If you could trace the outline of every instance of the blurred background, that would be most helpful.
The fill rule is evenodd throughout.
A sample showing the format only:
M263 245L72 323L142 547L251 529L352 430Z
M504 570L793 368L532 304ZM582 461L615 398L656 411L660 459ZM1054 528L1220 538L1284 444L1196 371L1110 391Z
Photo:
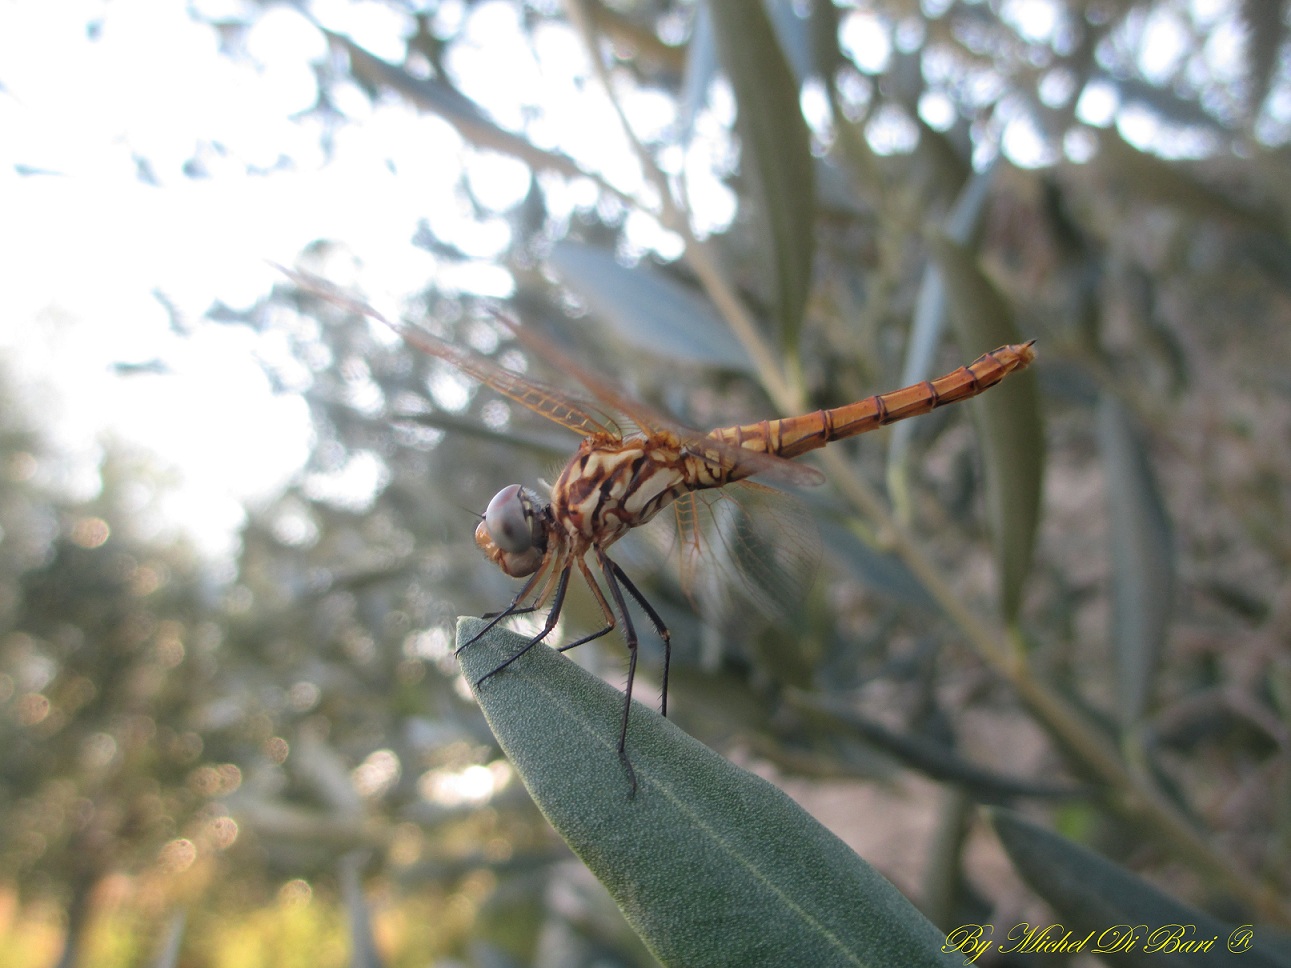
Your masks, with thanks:
M787 564L780 607L750 610L724 583L740 566L719 554L696 587L681 587L662 518L617 556L673 628L672 712L683 729L783 787L905 890L939 925L1047 917L973 810L1006 801L1221 916L1250 920L1250 898L1108 808L1095 773L1001 669L1000 654L1027 655L1023 679L1062 694L1238 868L1287 897L1291 847L1291 351L1291 79L1287 5L1279 0L764 0L382 0L14 3L0 6L0 761L0 944L10 965L651 965L609 898L547 827L497 748L452 659L455 617L501 608L516 589L474 549L475 516L502 485L551 480L578 440L409 347L364 316L300 290L269 263L301 266L388 313L555 383L487 314L502 305L605 379L692 426L716 426L839 404L947 371L1016 334L1038 340L1037 377L991 408L955 407L836 448L826 486L782 502L775 530L806 551ZM571 656L622 684L622 641L610 635ZM568 640L597 627L595 603L573 595L557 634ZM662 657L647 638L637 696L655 703Z

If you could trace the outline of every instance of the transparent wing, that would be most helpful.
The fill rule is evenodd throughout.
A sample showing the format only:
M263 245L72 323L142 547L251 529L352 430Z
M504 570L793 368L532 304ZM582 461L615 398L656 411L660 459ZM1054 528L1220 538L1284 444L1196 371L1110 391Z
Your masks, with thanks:
M796 486L814 486L824 482L824 475L816 468L771 454L755 451L711 437L704 432L685 427L649 405L627 396L608 381L583 366L548 340L495 309L492 315L533 353L555 371L568 374L586 388L597 401L611 412L622 414L644 433L667 432L676 436L680 442L705 459L729 467L740 465L767 481Z
M443 360L502 395L538 414L583 436L600 434L621 440L622 434L618 425L608 413L559 389L507 369L480 355L441 339L426 331L406 323L391 321L370 305L344 292L325 280L307 273L278 266L280 270L301 287L348 311L371 318L390 328L416 349Z
M536 413L583 436L600 434L616 439L622 439L622 432L616 421L601 409L549 385L529 378L502 367L483 357L444 341L422 330L407 325L393 326L409 344L422 351L442 359L506 397Z
M535 355L555 371L567 375L587 389L597 402L589 401L507 369L478 354L448 342L411 324L391 321L373 307L311 273L276 266L295 284L348 311L376 320L399 334L410 346L446 362L520 405L582 436L602 435L621 441L624 431L613 415L622 415L644 433L666 432L677 436L678 442L706 461L728 468L740 466L745 474L753 474L768 482L812 487L825 479L818 469L767 453L748 449L685 427L647 405L625 395L608 381L587 369L528 327L523 327L497 309L493 316Z
M743 603L754 607L767 618L783 625L800 607L812 585L821 555L820 534L809 508L791 494L746 480L717 490L687 493L675 502L682 588L701 615L713 608L724 611Z

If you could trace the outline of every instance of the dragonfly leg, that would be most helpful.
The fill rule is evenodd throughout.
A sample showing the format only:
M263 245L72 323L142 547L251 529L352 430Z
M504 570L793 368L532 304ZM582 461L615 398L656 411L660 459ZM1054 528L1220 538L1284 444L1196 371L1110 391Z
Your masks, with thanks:
M603 628L593 633L584 636L557 648L557 652L564 652L601 637L611 631L615 626L616 622L611 622Z
M535 611L539 608L538 604L532 604L525 606L518 606L518 598L502 610L491 612L481 613L480 618L486 620L500 619L517 615L522 615L529 614Z
M547 599L551 591L551 579L560 573L556 572L548 573L545 562L528 580L506 608L498 612L488 613L480 617L488 621L474 636L455 650L454 655L458 654L464 649L482 637L500 622L514 615L528 614L538 609ZM519 604L532 594L545 576L548 583L536 598L533 604L525 606Z
M629 776L631 786L628 798L634 797L637 787L636 774L626 753L626 740L638 652L638 640L619 582L622 570L597 547L596 552L608 588L623 622L624 639L629 651L629 662L625 693L625 699L618 746L619 756Z
M648 616L664 645L664 660L661 693L661 714L666 717L667 711L667 699L671 646L670 631L657 612L618 564L606 556L603 561L608 564L617 579Z
M586 583L596 599L606 621L606 625L598 631L584 636L558 648L557 651L564 652L601 637L611 631L617 625L617 619L614 611L606 600L599 586L588 568L585 559L579 558L578 565Z
M561 611L572 567L572 561L560 572L552 605L543 628L537 635L526 643L520 650L493 669L476 680L477 687L487 679L500 672L524 655L543 640L555 627Z

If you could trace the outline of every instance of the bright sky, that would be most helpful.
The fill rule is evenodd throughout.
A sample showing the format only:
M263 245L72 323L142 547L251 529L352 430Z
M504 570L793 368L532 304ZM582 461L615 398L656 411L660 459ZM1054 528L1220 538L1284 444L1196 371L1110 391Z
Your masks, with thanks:
M263 69L221 57L213 31L188 19L184 4L143 0L75 3L6 3L0 7L0 129L7 133L0 141L0 259L7 268L0 319L0 351L69 460L68 488L83 497L94 488L98 437L103 431L149 448L185 477L170 512L211 549L223 547L240 517L239 500L267 497L298 469L308 450L310 430L301 401L272 395L256 355L269 350L241 327L198 326L201 315L218 300L235 309L249 308L274 282L266 258L289 264L305 244L320 237L344 239L361 252L388 252L392 274L426 278L425 256L408 244L417 222L384 162L379 126L392 120L372 117L377 137L343 142L332 165L323 164L316 131L287 119L312 105L316 92L308 61L326 49L319 32L283 7L264 16L247 37L247 50ZM425 118L399 119L424 136L396 156L422 172L428 193L453 183ZM400 30L384 7L339 5L361 21L372 45ZM182 168L198 144L218 140L226 154L204 153L207 178L188 178ZM167 372L119 376L112 366L161 359ZM178 337L158 293L172 305L193 336ZM147 160L157 185L138 178L139 158ZM102 16L101 35L91 42L84 25ZM474 286L498 286L483 266ZM488 246L464 234L464 245L490 255ZM296 164L272 171L280 156L289 156Z
M342 86L335 93L345 114L363 123L338 129L330 158L323 155L317 126L288 120L313 105L317 87L310 63L327 54L319 31L287 6L272 8L248 31L242 63L221 55L216 34L171 0L92 0L54 4L29 0L0 5L0 213L0 258L9 269L0 302L0 352L68 462L55 469L74 496L93 494L100 435L143 445L184 477L168 511L211 550L224 550L241 516L239 501L265 499L291 477L307 454L310 430L301 401L271 394L256 355L274 351L240 328L196 325L217 300L236 310L251 307L276 279L266 260L288 264L313 239L340 239L369 266L363 282L373 290L407 294L433 280L442 288L506 295L511 280L495 263L510 239L502 214L528 191L528 174L516 161L474 153L447 124L393 101L373 107L362 92ZM516 72L525 70L525 99L553 106L544 128L534 131L635 190L625 147L603 136L617 126L604 99L578 90L579 49L572 31L544 28L535 39L545 70L533 70L512 3L478 4L451 59L462 83L503 124L519 126ZM384 4L325 0L311 5L318 19L376 53L399 62L411 25ZM421 220L476 261L448 266L410 243ZM587 184L548 195L554 212L595 201ZM467 161L472 195L500 217L479 219L456 188ZM239 0L205 0L191 5L207 15L238 15ZM645 97L630 105L647 125L666 121ZM158 360L165 370L120 376L115 366ZM437 15L450 24L465 14L463 4L447 2ZM175 335L163 298L193 334ZM660 241L658 227L636 224L644 245ZM184 169L197 152L205 177L194 178ZM508 84L471 84L471 79L497 78L503 63ZM153 185L138 177L145 162Z
M259 84L217 54L212 33L185 18L182 3L7 3L0 7L0 54L5 88L0 100L0 206L3 210L0 263L6 267L0 349L69 460L71 490L82 496L95 485L96 439L106 428L121 439L148 447L185 476L172 513L217 548L240 516L236 499L264 494L285 479L305 456L309 430L301 403L272 398L247 333L201 326L192 340L177 337L155 290L171 302L184 320L194 324L217 297L239 309L252 303L269 283L263 256L290 257L312 228L267 179L247 179L237 159L217 179L187 180L178 169L198 139L215 134L229 139L233 151L262 156L273 142L302 141L284 121L304 86L278 85ZM120 378L111 366L162 359L171 373ZM150 159L161 187L139 181L134 154ZM90 42L84 28L101 11L105 19L101 40Z
M286 4L265 11L245 38L246 59L222 57L214 31L188 17L187 10L237 19L243 0L12 0L0 5L0 161L0 353L69 458L66 486L85 497L94 488L98 437L105 432L150 449L184 477L169 512L211 550L227 549L244 499L266 498L295 472L308 451L310 430L302 403L271 394L258 359L275 348L239 328L197 325L215 301L239 310L251 306L275 281L266 259L290 264L305 244L320 238L343 240L372 269L364 284L378 291L411 292L433 280L442 287L505 294L510 280L494 263L509 241L503 219L476 218L455 188L465 161L477 199L500 214L528 188L525 173L516 162L472 152L448 125L390 100L374 107L358 89L337 88L338 107L363 123L338 130L332 157L323 157L317 126L288 119L311 106L317 92L310 62L325 55L319 32ZM579 85L583 53L569 29L545 26L535 35L541 70L520 40L515 3L496 0L475 6L448 63L458 83L503 125L520 127L523 106L543 105L543 121L530 135L579 158L631 191L638 176L622 144L605 135L618 127L594 85ZM309 5L318 19L377 54L399 62L410 24L382 3L320 0ZM856 11L845 18L842 41L862 67L880 69L893 52L891 40L874 17ZM421 217L477 260L451 269L410 243ZM1003 4L1025 36L1052 37L1057 5L1046 0ZM1027 124L1003 111L1003 148L1021 164L1048 161ZM645 133L672 120L667 99L641 93L628 106ZM1082 99L1081 112L1092 123L1110 124L1118 109L1113 95L1095 88ZM869 132L876 149L899 151L913 124L898 118ZM1177 24L1164 17L1152 69L1163 71L1184 52L1168 42ZM557 215L583 201L591 186L572 185L547 197ZM669 241L645 218L632 225L641 246L667 250ZM166 372L120 376L113 365L162 361ZM447 27L468 15L463 3L446 0L435 14ZM920 109L934 126L948 107L932 95ZM177 336L159 295L172 306L192 336ZM1224 57L1233 40L1219 29L1215 57ZM727 190L713 181L702 193L721 202ZM196 151L203 178L184 171ZM1191 0L1193 8L1225 7L1216 0ZM153 185L138 177L145 162ZM1061 77L1047 83L1061 97Z
M297 471L307 452L310 430L301 401L272 395L256 356L273 350L238 327L195 326L217 300L235 309L249 308L276 281L266 259L288 264L313 239L341 239L371 267L363 282L377 291L411 293L433 278L441 288L505 295L511 281L494 263L510 240L502 218L479 220L455 188L465 160L476 200L501 214L528 191L527 172L515 161L472 152L446 123L393 102L373 107L358 89L339 88L340 108L363 123L337 131L332 156L323 157L318 127L288 120L313 105L317 90L310 62L326 55L324 38L301 15L283 5L260 16L244 41L250 64L221 56L216 34L171 0L92 0L53 4L29 0L0 5L0 213L0 258L9 269L0 303L0 351L69 462L60 470L72 494L93 494L100 434L143 445L184 476L169 511L212 550L226 549L243 501L268 497ZM616 125L603 99L577 94L572 33L545 29L537 41L550 66L525 80L527 96L554 104L549 137L573 131L562 147L606 170L631 171L600 134ZM508 87L525 64L514 4L497 2L476 6L453 61L464 78L498 77L498 63L507 63ZM383 4L325 0L311 7L320 21L397 62L411 25ZM477 261L447 267L411 244L421 218ZM495 84L470 91L504 124L519 124L516 98ZM190 5L209 15L239 13L239 0L205 0ZM163 360L166 372L119 375L114 365ZM590 186L574 187L548 204L573 209ZM177 336L160 295L195 335ZM205 178L184 171L198 145L222 147L198 151ZM440 18L463 16L461 3L440 4ZM154 185L138 177L144 160Z

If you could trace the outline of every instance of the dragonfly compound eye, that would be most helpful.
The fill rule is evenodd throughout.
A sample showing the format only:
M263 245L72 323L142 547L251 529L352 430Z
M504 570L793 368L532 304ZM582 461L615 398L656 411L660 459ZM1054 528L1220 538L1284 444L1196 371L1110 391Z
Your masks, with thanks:
M504 552L511 554L521 554L534 547L537 537L536 530L538 526L532 505L520 485L514 484L499 491L488 504L484 516L484 523L495 545Z

